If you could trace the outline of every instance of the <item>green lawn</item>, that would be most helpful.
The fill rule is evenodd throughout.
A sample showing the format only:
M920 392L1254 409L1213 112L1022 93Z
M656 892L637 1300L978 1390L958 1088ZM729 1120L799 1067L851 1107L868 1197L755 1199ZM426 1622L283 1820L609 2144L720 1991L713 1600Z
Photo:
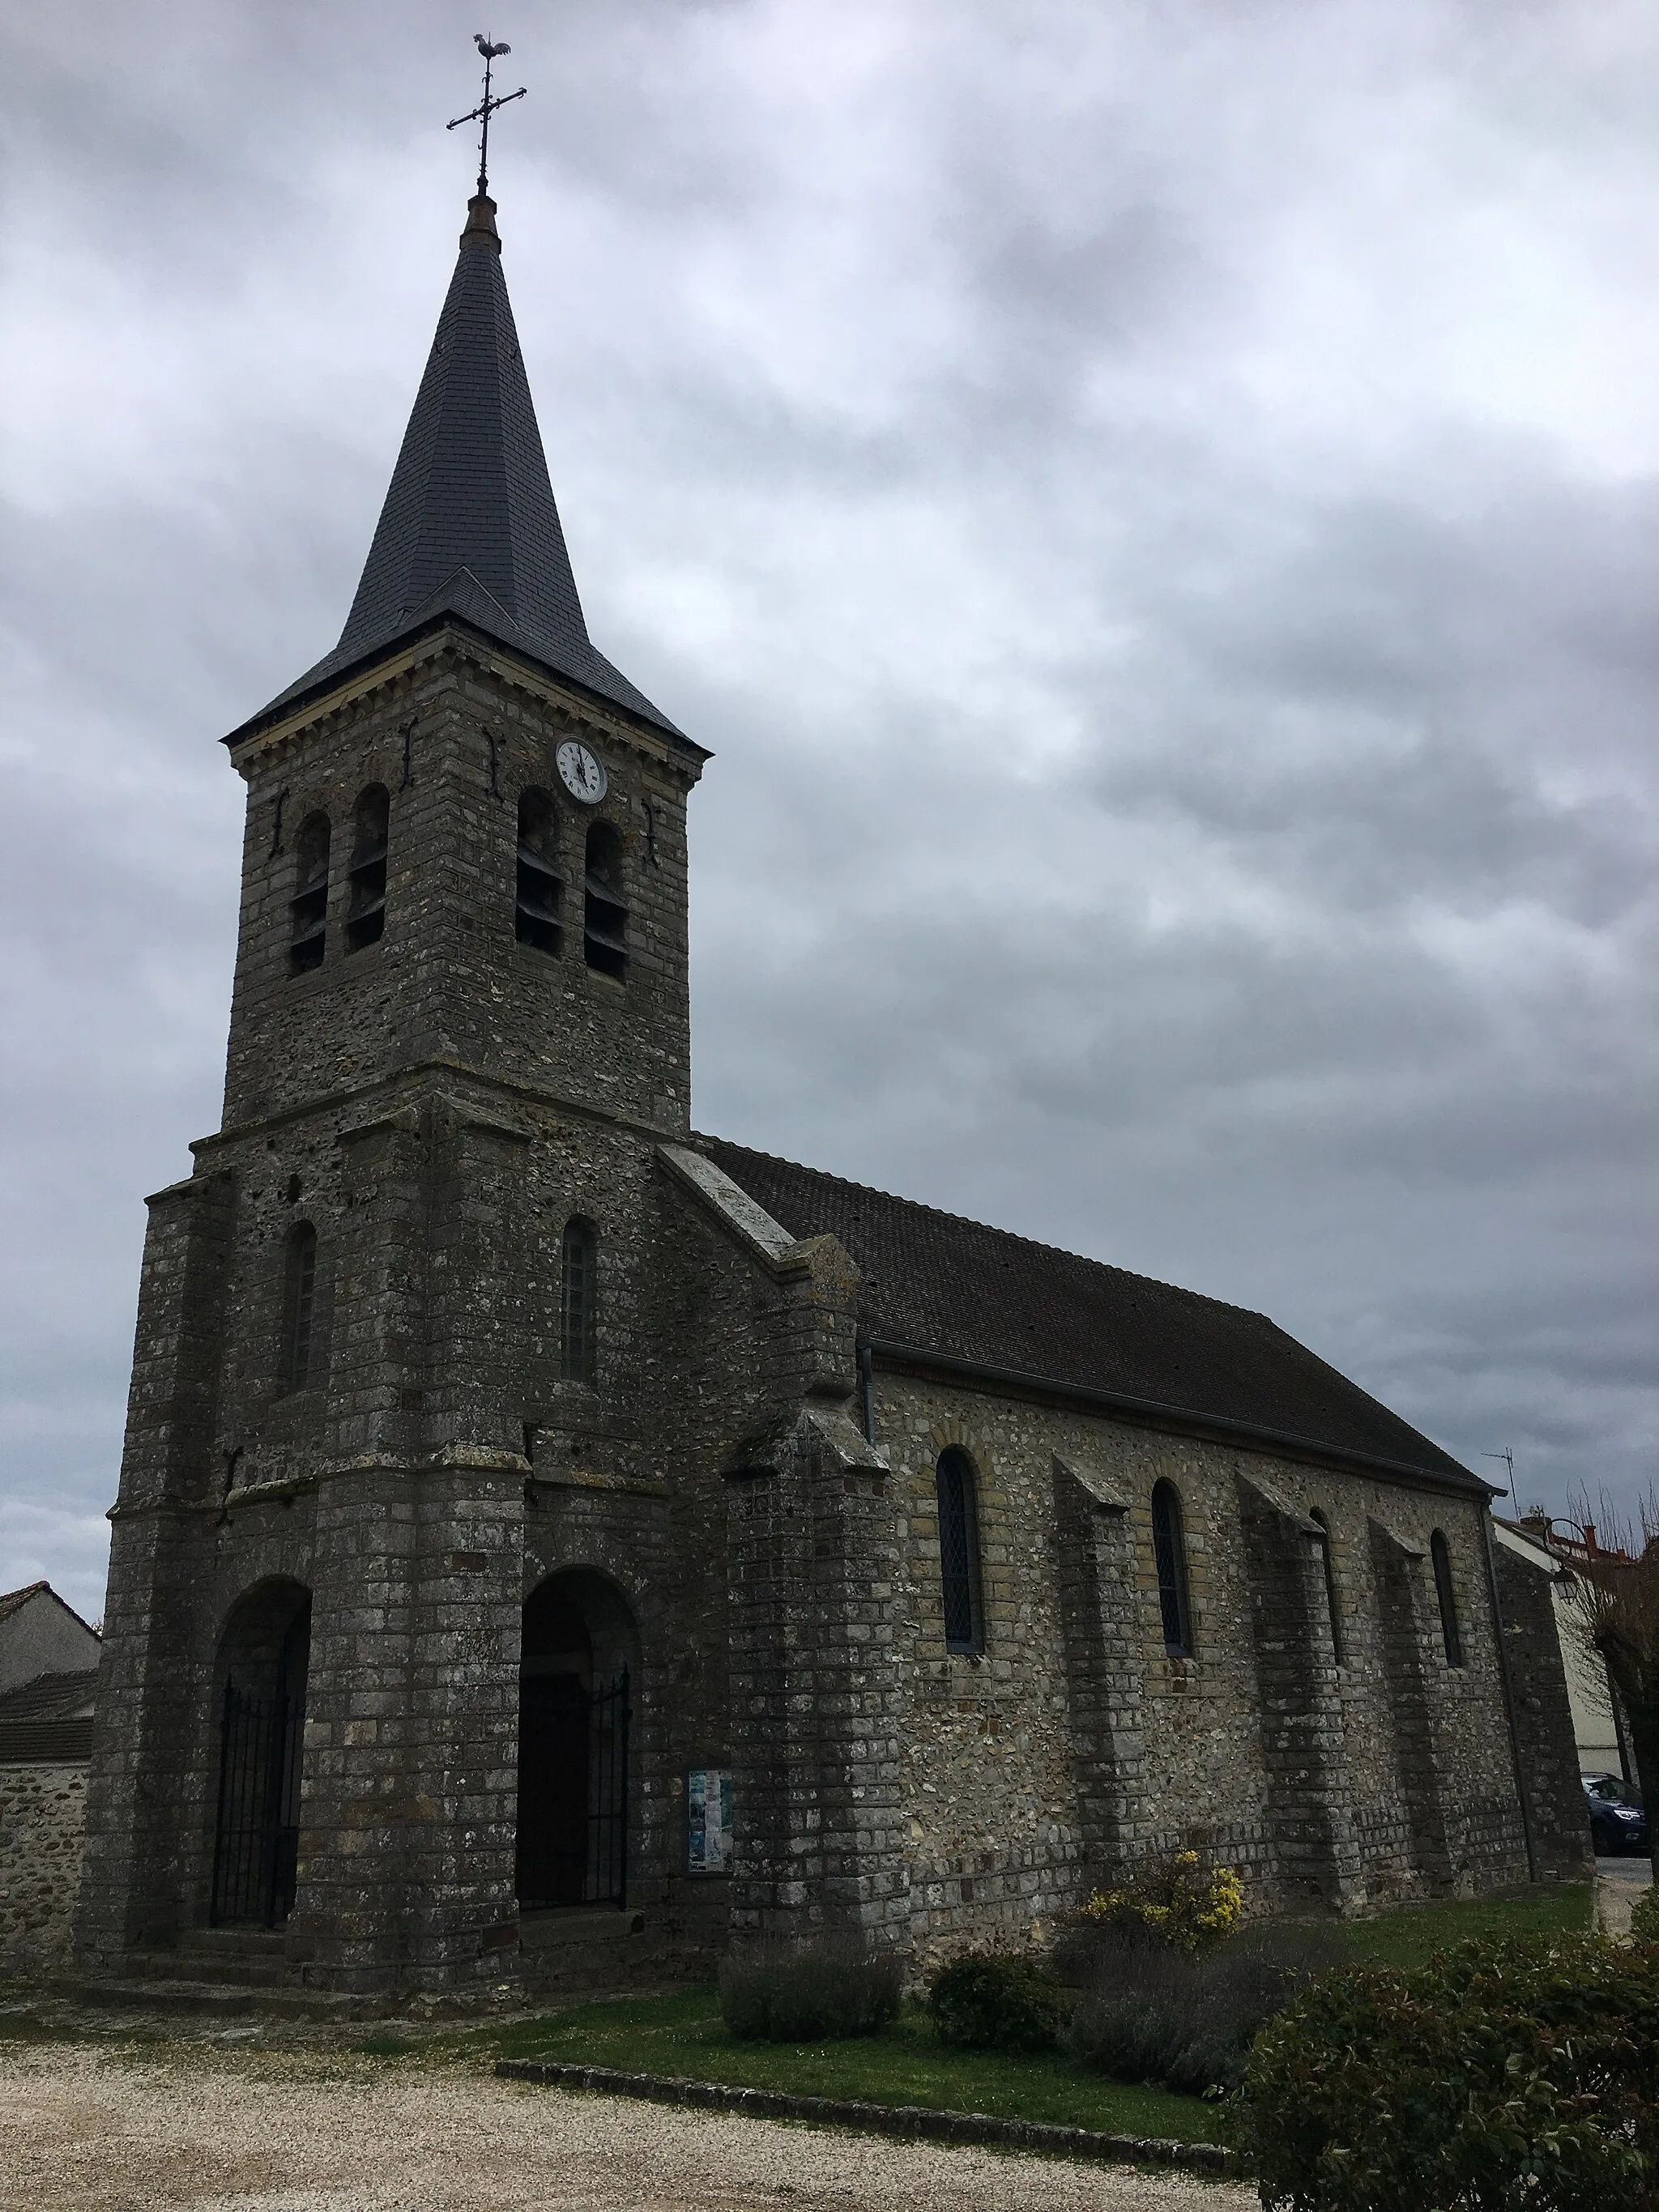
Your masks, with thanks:
M877 2037L794 2046L739 2043L726 2035L712 1986L665 1996L587 2002L544 2017L443 2038L424 2046L430 2057L539 2058L835 2098L970 2112L1120 2133L1214 2141L1218 2114L1215 2105L1152 2087L1112 2081L1075 2067L1061 2057L963 2052L939 2044L922 2008L908 2006L899 2022ZM1507 1899L1420 1906L1346 1925L1339 1932L1342 1947L1356 1960L1408 1967L1464 1938L1577 1930L1589 1925L1589 1886L1541 1889ZM379 2056L414 2055L421 2047L393 2033L371 2039L361 2047Z
M1119 2133L1213 2141L1215 2110L1202 2101L1154 2087L1115 2082L1083 2072L1059 2056L1023 2056L957 2051L939 2043L921 2008L909 2007L897 2024L876 2037L799 2046L738 2043L726 2034L713 1989L702 1988L662 1997L617 1999L588 2003L556 2015L488 2032L492 2056L562 2061L834 2098L969 2112Z
M1492 1938L1587 1931L1590 1925L1590 1885L1546 1885L1508 1898L1425 1905L1347 1924L1341 1929L1342 1941L1355 1960L1409 1969L1425 1962L1434 1952L1470 1938Z

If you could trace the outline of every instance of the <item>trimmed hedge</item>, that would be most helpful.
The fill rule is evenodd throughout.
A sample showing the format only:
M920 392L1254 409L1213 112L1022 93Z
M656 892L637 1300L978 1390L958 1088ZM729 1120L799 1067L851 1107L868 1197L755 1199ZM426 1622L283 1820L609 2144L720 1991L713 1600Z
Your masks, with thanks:
M799 1952L769 1951L726 1959L720 1969L719 1985L721 2015L728 2032L738 2040L792 2043L845 2039L874 2033L898 2016L903 1978L902 1960L890 1954L874 1954L855 1943L825 1941Z
M1659 1948L1585 1936L1458 1946L1413 1972L1362 1967L1320 1980L1261 2030L1251 2050L1243 2087L1228 2108L1227 2135L1258 2174L1263 2206L1294 2212L1655 2212L1659 2206Z
M1028 2052L1052 2049L1073 2002L1045 1965L1031 1957L1013 1953L965 1955L942 1969L931 1984L928 2004L940 2040L957 2047Z

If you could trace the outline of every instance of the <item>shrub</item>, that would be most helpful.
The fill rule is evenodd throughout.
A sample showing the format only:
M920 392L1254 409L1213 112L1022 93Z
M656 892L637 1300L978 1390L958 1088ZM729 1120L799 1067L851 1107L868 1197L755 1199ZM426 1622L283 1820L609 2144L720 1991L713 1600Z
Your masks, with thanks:
M1250 1929L1209 1955L1194 1958L1133 1925L1096 1929L1069 1947L1068 1966L1087 1972L1088 1988L1060 2039L1062 2048L1079 2063L1127 2081L1158 2082L1194 2094L1234 2087L1243 2080L1249 2045L1259 2029L1316 1974L1334 1966L1341 1954L1337 1937L1323 1929L1288 1924Z
M746 2041L805 2042L842 2039L874 2033L897 2016L903 1979L902 1961L890 1953L873 1953L855 1941L823 1940L802 1951L764 1950L724 1960L719 1977L720 2009L726 2027L735 2039Z
M1069 2008L1068 1996L1048 1968L1038 1960L1022 1954L979 1954L965 1955L942 1969L931 1984L928 2004L940 2040L959 2047L1028 2051L1052 2049Z
M1659 1944L1659 1883L1645 1889L1632 1911L1630 1930L1632 1939L1642 1943Z
M1251 2051L1243 2087L1228 2111L1228 2133L1257 2172L1263 2205L1307 2212L1503 2212L1523 2205L1531 2212L1651 2212L1659 2203L1659 1950L1584 1936L1461 1946L1413 1972L1361 1966L1320 1981L1262 2029Z
M1196 1956L1225 1941L1237 1929L1243 1917L1243 1887L1238 1875L1228 1867L1205 1868L1197 1851L1188 1850L1137 1868L1121 1885L1092 1893L1081 1910L1084 1923L1098 1926L1140 1925L1182 1952Z

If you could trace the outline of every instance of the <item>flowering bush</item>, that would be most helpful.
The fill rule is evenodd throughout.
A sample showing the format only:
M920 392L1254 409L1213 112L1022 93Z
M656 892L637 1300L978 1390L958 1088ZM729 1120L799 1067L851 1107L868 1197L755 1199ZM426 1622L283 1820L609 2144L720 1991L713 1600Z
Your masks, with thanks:
M1206 1869L1197 1851L1188 1849L1139 1871L1124 1886L1093 1892L1082 1908L1083 1921L1091 1926L1139 1926L1193 1958L1213 1949L1234 1932L1243 1914L1243 1885L1235 1870L1220 1866Z

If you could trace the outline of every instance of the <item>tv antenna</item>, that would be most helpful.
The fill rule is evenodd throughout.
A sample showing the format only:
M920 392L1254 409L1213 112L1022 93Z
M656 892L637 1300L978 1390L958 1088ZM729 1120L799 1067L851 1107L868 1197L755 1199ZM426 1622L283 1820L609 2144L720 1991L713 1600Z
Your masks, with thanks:
M1510 1492L1513 1493L1514 1478L1514 1455L1510 1449L1505 1448L1498 1451L1483 1451L1480 1455L1496 1461L1501 1461L1505 1464L1509 1480Z
M450 121L446 127L450 131L475 120L480 124L479 153L480 163L477 183L477 196L486 196L488 190L487 162L489 127L491 117L504 106L526 95L526 88L522 87L507 95L495 96L492 90L492 71L494 61L508 54L512 49L506 42L491 44L487 33L475 33L475 45L484 60L483 92L480 104L467 114Z

